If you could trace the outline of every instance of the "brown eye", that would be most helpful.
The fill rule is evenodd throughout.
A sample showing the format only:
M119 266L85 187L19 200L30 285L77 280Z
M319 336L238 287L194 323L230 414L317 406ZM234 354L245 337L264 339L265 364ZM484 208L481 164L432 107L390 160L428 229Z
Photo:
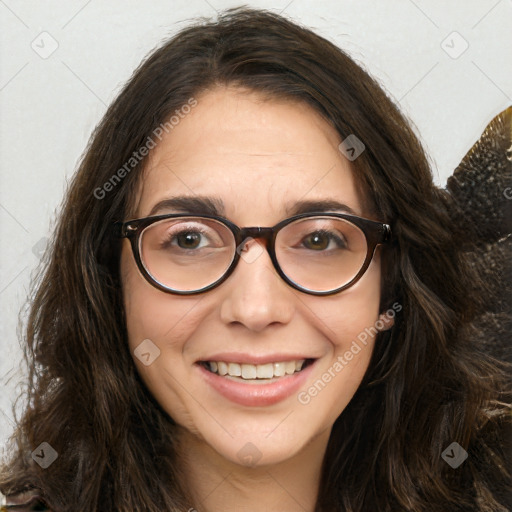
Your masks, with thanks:
M176 236L176 239L178 246L184 249L195 249L200 245L202 236L201 233L195 232L183 232Z
M317 230L308 234L302 239L302 243L305 248L314 251L323 251L339 249L347 249L347 244L342 234L342 233L335 232L328 230Z
M307 236L303 241L304 246L309 249L314 250L325 250L329 245L330 240L330 236L323 232L314 232Z

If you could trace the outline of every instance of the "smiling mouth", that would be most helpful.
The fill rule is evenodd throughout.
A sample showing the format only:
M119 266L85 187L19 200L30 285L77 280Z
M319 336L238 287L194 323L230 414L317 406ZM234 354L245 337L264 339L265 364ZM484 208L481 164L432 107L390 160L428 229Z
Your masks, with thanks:
M221 361L203 361L198 363L210 372L223 377L230 378L241 381L249 381L262 383L298 373L302 371L315 361L313 359L302 359L298 360L285 361L255 365L246 363L229 363Z

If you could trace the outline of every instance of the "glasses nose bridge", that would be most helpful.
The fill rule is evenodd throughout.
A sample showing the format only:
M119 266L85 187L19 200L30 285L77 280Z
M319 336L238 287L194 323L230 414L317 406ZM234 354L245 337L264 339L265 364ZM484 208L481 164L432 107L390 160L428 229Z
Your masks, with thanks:
M274 234L274 229L271 227L246 227L240 229L239 235L240 243L245 244L248 238L259 239L264 239L267 243L267 248L271 241Z

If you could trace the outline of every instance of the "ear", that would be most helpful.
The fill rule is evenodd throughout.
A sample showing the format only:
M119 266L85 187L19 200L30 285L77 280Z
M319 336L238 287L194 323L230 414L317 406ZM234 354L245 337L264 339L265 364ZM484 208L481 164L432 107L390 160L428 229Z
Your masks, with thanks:
M392 328L394 324L394 315L392 316L387 314L387 312L386 312L379 314L379 319L377 323L378 323L380 332L386 331ZM379 327L383 324L381 328Z

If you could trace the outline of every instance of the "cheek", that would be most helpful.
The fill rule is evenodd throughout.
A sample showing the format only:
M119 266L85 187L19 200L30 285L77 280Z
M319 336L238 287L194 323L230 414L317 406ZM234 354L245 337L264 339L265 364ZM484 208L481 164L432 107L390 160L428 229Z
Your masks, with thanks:
M181 383L187 381L193 356L187 357L187 341L200 323L205 313L197 304L202 300L195 297L180 297L162 292L151 285L142 277L133 259L132 252L124 249L121 258L121 271L129 348L138 372L149 391L163 407L175 420L193 430L194 426L187 408L188 394Z
M317 298L315 310L318 311L319 327L332 344L336 351L349 350L352 340L365 340L364 332L370 331L375 335L375 325L379 319L381 277L380 264L377 254L363 277L353 286L338 295ZM367 335L368 346L374 336Z
M154 340L158 345L164 338L168 349L186 337L188 331L193 329L197 320L196 315L193 314L194 309L201 299L196 297L180 297L162 292L151 285L144 279L138 270L131 254L125 247L122 252L121 263L121 273L123 285L123 295L130 348L133 352L138 343L145 339Z
M315 298L311 305L311 309L316 327L321 332L329 347L327 356L307 388L299 398L300 402L305 404L315 400L314 407L319 407L316 413L321 414L322 402L330 421L334 421L347 405L359 386L369 365L378 330L380 295L380 264L377 257L361 280L352 287L336 296Z
M186 399L179 383L186 381L192 357L187 357L187 341L200 323L204 313L198 305L202 298L176 296L162 292L151 285L142 277L133 259L131 251L126 250L122 252L121 271L129 349L139 374L153 396L176 418L185 417L182 413Z

